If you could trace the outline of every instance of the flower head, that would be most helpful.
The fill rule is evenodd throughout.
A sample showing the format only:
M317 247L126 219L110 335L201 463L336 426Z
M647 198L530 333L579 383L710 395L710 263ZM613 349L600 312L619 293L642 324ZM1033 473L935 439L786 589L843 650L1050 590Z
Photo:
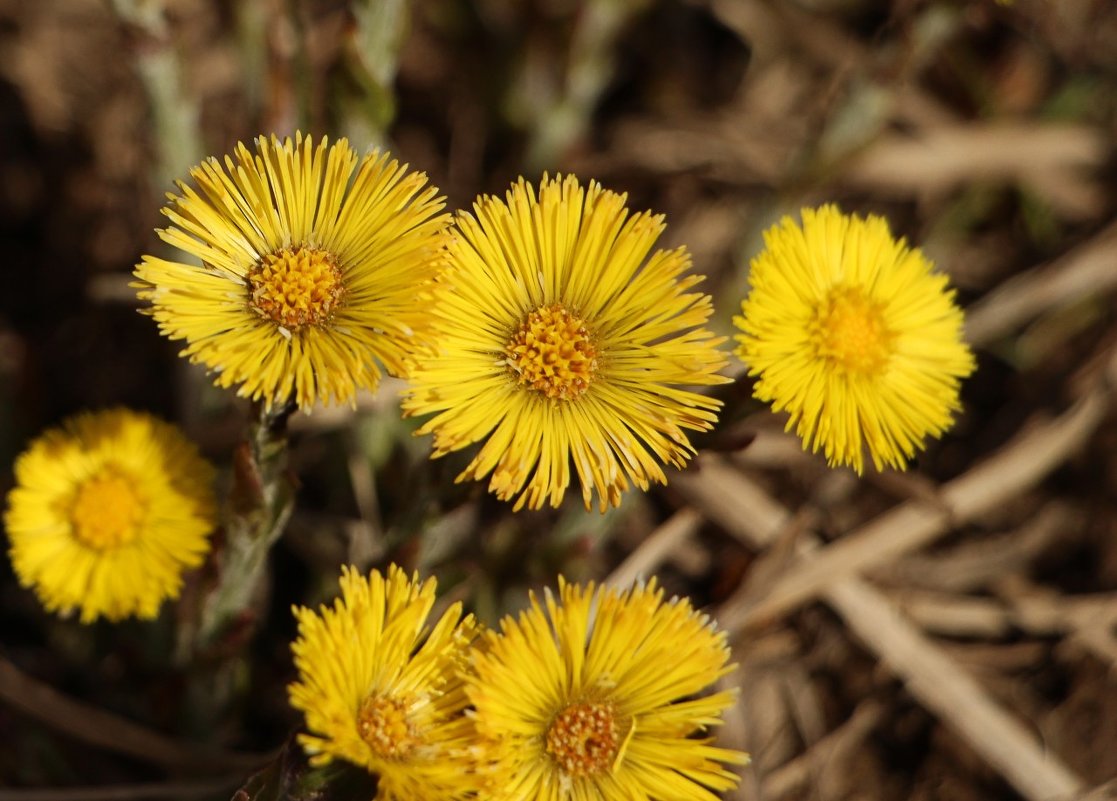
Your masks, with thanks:
M83 624L102 616L114 621L130 616L153 619L165 599L178 597L184 569L200 565L209 548L208 537L216 522L211 483L215 471L175 427L144 414L121 409L78 415L40 436L15 462L16 485L9 494L5 521L14 571L23 585L33 588L46 608L66 614L78 609Z
M714 746L693 735L721 722L721 715L736 697L732 690L703 695L710 685L730 670L725 636L684 600L665 601L655 583L626 592L567 584L560 579L559 601L548 592L544 609L535 597L518 619L504 619L499 632L488 632L475 658L468 693L475 707L475 723L490 761L486 797L505 799L632 801L669 799L713 801L718 793L734 787L738 778L723 765L746 763L746 754Z
M766 249L751 262L751 289L734 321L740 329L738 354L757 378L755 396L790 414L788 424L813 451L823 450L830 465L849 465L861 474L866 446L877 470L886 464L902 470L928 435L940 435L951 425L953 413L959 409L959 383L975 369L973 355L962 339L963 316L945 275L936 273L922 253L893 238L884 218L848 216L830 204L817 210L802 210L802 227L787 217L765 233Z
M472 616L461 618L461 603L452 605L430 630L427 620L435 600L435 579L419 583L393 564L385 576L374 570L366 579L353 567L343 567L340 580L341 596L331 608L323 606L318 613L305 608L295 608L299 634L292 647L299 680L289 686L290 703L305 714L308 733L297 737L316 765L324 765L339 757L378 775L378 798L399 801L465 798L475 787L470 723L463 713L467 703L459 673L475 631Z
M400 376L413 352L428 347L428 301L433 278L437 275L449 217L438 213L444 205L422 173L413 173L378 151L359 159L344 138L330 146L324 137L316 147L300 134L294 140L258 137L254 155L242 143L224 163L212 158L190 171L201 193L182 183L163 211L174 225L158 233L164 241L200 259L201 266L146 256L136 270L140 298L151 301L150 311L164 336L187 343L181 354L214 370L219 387L239 386L238 394L272 405L293 397L304 410L318 401L351 401L358 388L376 389L382 369Z
M543 180L538 193L522 179L508 192L506 201L486 196L457 218L458 234L449 246L448 291L442 306L440 351L417 365L403 409L409 414L435 414L418 432L433 433L435 457L485 440L458 480L490 478L489 489L519 507L559 506L571 478L572 461L588 509L595 491L602 507L617 505L630 482L646 490L651 481L666 483L660 461L682 467L693 452L685 431L710 429L720 402L681 387L722 383L717 372L725 363L718 338L702 328L711 313L710 296L690 291L702 278L682 275L691 263L684 248L649 254L664 226L662 217L645 212L629 216L624 197L591 182L586 189L571 176Z

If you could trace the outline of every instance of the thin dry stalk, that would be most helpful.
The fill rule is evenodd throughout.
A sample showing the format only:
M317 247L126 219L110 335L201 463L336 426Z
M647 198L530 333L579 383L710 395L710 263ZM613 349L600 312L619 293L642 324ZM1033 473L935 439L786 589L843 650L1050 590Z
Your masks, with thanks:
M1065 597L1033 584L1022 576L1009 576L995 588L1000 596L1011 604L1013 614L1018 626L1026 631L1044 633L1044 629L1063 633L1104 662L1108 662L1112 670L1117 670L1117 640L1114 636L1114 628L1117 624L1117 594L1108 593L1071 597Z
M231 776L209 780L109 785L105 786L20 789L0 789L0 801L138 801L142 799L193 799L215 797L228 794L244 781L239 774L235 777Z
M840 614L854 633L906 683L911 693L964 739L986 761L1030 801L1048 801L1077 793L1083 788L1083 782L1056 757L1045 752L1041 744L984 692L978 683L900 614L885 596L854 575L836 574L831 582L822 584L823 598ZM790 514L743 475L737 473L731 499L746 494L755 499L764 498L765 518L753 519L726 503L715 509L705 508L701 498L691 497L706 515L758 548L770 543L773 520L787 520ZM691 496L694 484L683 491Z
M801 556L799 561L768 587L743 586L725 612L726 626L741 627L777 617L817 596L829 584L839 577L860 573L930 543L959 524L975 518L1003 504L1043 478L1083 444L1105 416L1110 400L1108 388L1100 386L1075 403L1066 413L1048 423L1036 426L966 473L945 485L940 493L941 503L935 506L922 501L905 502L828 547ZM753 514L752 507L738 503L733 494L718 503L730 505L736 514ZM694 488L699 479L687 476L683 483L685 491ZM714 457L703 458L703 474L709 474Z
M849 719L802 754L764 777L762 781L762 798L773 801L786 797L800 798L806 796L809 788L820 784L820 779L832 765L840 766L847 761L843 758L859 747L882 717L884 708L875 702L867 702L860 705Z
M1025 728L991 699L978 683L900 614L883 595L858 578L843 578L826 588L825 598L859 639L867 645L904 681L909 692L959 734L1024 797L1033 801L1050 801L1081 792L1085 784L1054 755L1046 751Z
M100 748L127 755L146 762L175 767L186 767L202 773L259 767L269 758L265 755L202 751L194 746L176 741L146 727L70 698L19 670L14 664L0 657L0 700L11 708L69 736Z
M1071 303L1084 297L1110 291L1117 287L1117 223L1113 223L1089 240L1054 261L1023 272L998 286L967 310L966 337L972 344L985 344L1007 334L1046 310Z
M844 177L849 183L878 190L912 194L943 191L978 180L1010 180L1022 183L1037 182L1046 187L1054 176L1060 176L1067 185L1081 184L1101 167L1108 155L1108 143L1099 130L1086 126L1001 123L947 126L922 129L916 136L894 135L881 138L851 163ZM1088 192L1083 198L1071 194L1047 199L1064 201L1071 212L1083 212L1091 203L1092 196Z
M627 588L642 578L654 572L673 551L683 546L686 542L698 529L702 521L702 516L692 509L681 509L659 526L609 574L604 583L617 588Z
M1012 530L975 541L966 541L943 553L929 554L913 554L873 573L879 583L907 589L918 588L951 593L959 593L990 586L1002 578L1030 564L1043 553L1067 530L1079 524L1079 515L1067 504L1056 501L1045 504L1022 525Z

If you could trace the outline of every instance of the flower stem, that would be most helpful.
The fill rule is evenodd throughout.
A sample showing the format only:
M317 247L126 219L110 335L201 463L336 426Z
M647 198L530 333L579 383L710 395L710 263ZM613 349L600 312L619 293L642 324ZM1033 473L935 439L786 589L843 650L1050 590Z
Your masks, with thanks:
M266 575L267 557L272 546L283 532L294 508L294 480L288 470L287 420L296 407L293 401L270 410L261 407L247 439L238 447L233 459L233 477L225 523L225 545L220 555L216 582L202 603L198 625L193 637L194 653L211 648L220 638L236 634L236 628L251 628L255 618L252 609Z

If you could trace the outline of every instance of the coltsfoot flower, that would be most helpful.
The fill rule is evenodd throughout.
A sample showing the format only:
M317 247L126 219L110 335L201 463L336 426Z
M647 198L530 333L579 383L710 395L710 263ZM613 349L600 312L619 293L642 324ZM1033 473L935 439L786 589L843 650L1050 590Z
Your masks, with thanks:
M200 192L180 182L181 197L171 194L163 212L174 224L158 233L164 241L200 259L200 265L146 256L136 268L137 287L164 336L187 343L181 354L214 370L219 387L239 385L238 394L271 406L292 398L305 410L317 402L351 402L358 388L376 389L383 371L402 376L413 353L429 348L429 294L442 258L450 216L440 213L444 203L422 173L412 173L385 154L374 151L360 160L344 138L330 145L324 137L316 147L299 133L294 140L258 137L254 154L241 144L235 149L236 160L210 158L190 172Z
M738 354L756 380L755 396L790 415L787 424L813 452L822 449L830 466L847 465L862 473L866 447L877 470L886 465L902 470L929 435L939 436L949 428L959 407L959 382L974 370L974 357L962 338L963 317L944 274L936 273L922 253L893 238L884 218L849 216L829 204L817 210L803 209L801 226L787 217L765 233L765 250L751 262L750 291L734 324L740 329Z
M378 798L397 801L457 799L469 796L477 787L472 725L463 712L468 703L460 674L476 630L472 616L461 617L461 603L453 604L430 629L427 621L435 600L435 579L419 583L393 564L385 576L374 570L367 578L351 567L343 567L340 581L341 597L317 613L307 608L295 608L299 634L292 647L299 680L288 687L291 705L305 714L308 732L297 736L314 765L324 765L339 757L378 775Z
M703 328L711 313L711 297L691 290L702 278L683 275L691 262L685 248L649 254L664 227L663 217L646 212L629 216L625 198L592 182L584 189L574 176L545 178L538 192L521 178L503 200L485 195L474 204L474 214L459 213L445 280L449 289L440 307L441 333L438 355L418 361L404 405L406 415L434 414L417 432L434 434L434 457L484 442L458 480L490 478L488 488L503 500L515 500L515 508L559 505L575 471L588 509L596 492L601 510L617 504L630 482L645 490L652 481L666 483L661 461L682 468L693 452L685 431L707 431L716 420L720 402L683 387L723 383L717 372L727 361L718 346L724 341Z
M707 694L708 687L731 669L725 636L685 600L665 600L654 582L625 592L567 584L560 578L558 601L548 591L544 606L533 596L529 610L502 622L500 630L487 632L474 657L468 690L487 763L484 798L541 801L642 801L653 799L716 801L718 794L735 786L739 778L724 765L747 763L747 754L714 746L708 739L694 736L721 723L722 714L736 699L733 690Z
M214 470L176 427L145 414L122 409L77 415L37 438L15 463L15 487L11 490L4 518L14 570L22 585L33 588L47 610L68 614L77 609L84 624L101 617L115 621L129 616L155 618L163 601L179 596L184 569L199 566L210 547L209 537L216 523L212 485Z

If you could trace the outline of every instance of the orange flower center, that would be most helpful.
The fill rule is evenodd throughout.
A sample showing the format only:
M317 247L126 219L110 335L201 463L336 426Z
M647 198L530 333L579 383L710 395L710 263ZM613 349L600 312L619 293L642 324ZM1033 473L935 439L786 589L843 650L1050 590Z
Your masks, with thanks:
M75 538L88 547L98 550L110 550L127 544L137 537L144 512L144 505L134 489L135 482L115 472L104 471L80 483L70 514Z
M585 393L597 371L597 353L585 322L559 303L537 308L527 316L505 348L506 363L520 384L539 392L551 399L571 400Z
M290 332L296 331L307 325L316 325L327 321L343 299L345 290L339 265L331 253L313 247L293 246L264 256L248 275L250 306L259 314Z
M391 696L369 695L362 703L358 712L358 728L360 736L375 755L383 759L394 760L405 759L422 743L417 730L407 713L408 704L403 700Z
M858 287L837 287L831 291L826 301L821 305L812 327L819 356L837 364L852 372L866 374L879 371L893 353L893 336L886 324L881 305L865 295Z
M622 745L621 732L613 706L609 704L579 702L568 706L557 716L547 731L545 748L546 752L568 776L581 778L601 775L607 773L612 769Z

